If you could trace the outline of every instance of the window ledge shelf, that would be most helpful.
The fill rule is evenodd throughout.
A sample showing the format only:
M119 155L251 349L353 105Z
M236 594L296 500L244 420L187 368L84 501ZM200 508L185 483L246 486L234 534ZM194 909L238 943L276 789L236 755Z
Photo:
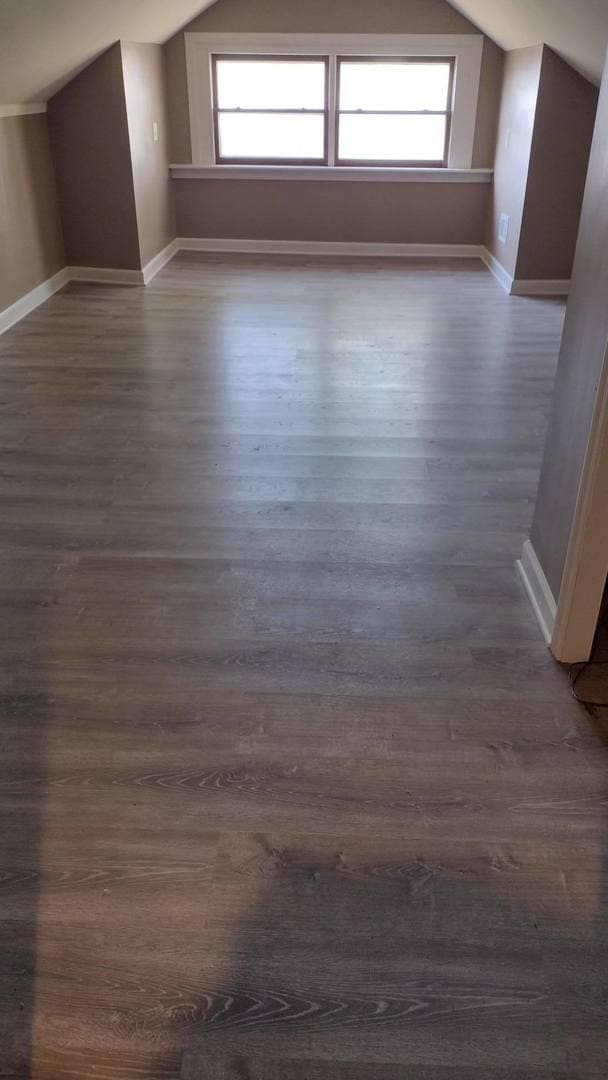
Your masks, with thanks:
M171 164L170 173L173 179L236 180L297 180L422 183L491 183L493 175L493 169L414 168L349 166L226 165L201 166L189 164Z

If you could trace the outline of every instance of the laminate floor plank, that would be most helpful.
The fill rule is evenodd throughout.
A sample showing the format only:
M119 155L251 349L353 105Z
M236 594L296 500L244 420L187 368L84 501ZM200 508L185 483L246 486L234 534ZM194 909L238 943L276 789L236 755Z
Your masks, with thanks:
M477 262L278 259L180 254L144 289L72 284L0 339L0 758L0 1076L29 1080L605 1080L608 1052L608 734L575 701L541 639L514 565L531 520L563 317L562 302L508 298Z

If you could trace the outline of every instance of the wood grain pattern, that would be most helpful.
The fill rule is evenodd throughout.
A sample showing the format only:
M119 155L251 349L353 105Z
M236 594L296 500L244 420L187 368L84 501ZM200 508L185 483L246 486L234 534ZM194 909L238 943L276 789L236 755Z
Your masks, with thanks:
M577 705L540 639L513 565L530 522L563 314L560 302L509 299L477 265L178 256L147 290L71 285L0 341L1 460L0 785L0 1076L38 1080L603 1080L608 1044L607 737Z

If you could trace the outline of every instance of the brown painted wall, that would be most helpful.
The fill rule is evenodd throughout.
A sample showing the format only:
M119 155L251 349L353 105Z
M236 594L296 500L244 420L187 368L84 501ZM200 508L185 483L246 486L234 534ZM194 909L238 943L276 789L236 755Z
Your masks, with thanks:
M487 36L484 40L480 80L478 105L472 163L474 168L493 168L496 153L498 120L501 103L505 58L506 54Z
M443 0L376 0L372 3L354 3L350 0L263 0L220 0L186 26L185 32L297 33L458 34L480 34L479 29ZM486 38L482 62L481 88L473 163L474 167L492 167L494 158L495 135L502 75L503 52ZM172 161L177 163L191 162L188 106L183 30L164 47L168 85Z
M486 241L488 248L511 275L515 277L524 209L527 181L531 152L542 61L542 46L516 50L506 53L501 105L498 126L493 195L491 202ZM498 240L500 215L508 213L510 221L506 245Z
M559 595L580 480L596 397L598 381L608 342L608 67L607 63L600 97L569 298L550 423L532 531L533 545L555 597Z
M482 243L491 186L486 184L372 183L345 181L175 180L178 232L179 236L373 242L445 243Z
M568 279L571 275L598 100L598 90L549 48L544 48L539 91L516 275L519 279Z
M170 40L164 47L165 70L167 93L167 106L169 129L170 158L173 163L190 163L192 159L185 50L185 35L181 33Z
M168 123L166 109L163 52L161 46L145 44L123 43L122 50L126 103L141 261L143 267L175 238L175 213L169 171ZM158 141L154 141L153 124L157 123Z
M597 103L597 90L546 46L507 53L498 133L493 192L486 245L510 274L519 279L568 279L571 274ZM498 240L499 220L503 212L511 218L506 246Z
M130 157L130 148L120 43L117 43L80 74L50 101L48 114L68 263L72 265L135 269L140 268L140 257L134 186Z
M316 32L339 33L451 33L456 34L479 33L478 29L452 6L442 0L376 0L373 4L340 0L307 0L303 3L292 0L220 0L192 20L186 29L190 31L209 32L261 32L312 33Z
M63 240L50 149L46 114L0 118L0 312L62 268L65 264Z

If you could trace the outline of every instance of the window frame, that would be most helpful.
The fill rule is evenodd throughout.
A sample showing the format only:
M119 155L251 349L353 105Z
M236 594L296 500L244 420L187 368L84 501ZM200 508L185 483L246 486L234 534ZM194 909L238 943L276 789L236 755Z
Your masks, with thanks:
M353 166L396 168L447 168L452 124L454 86L456 62L456 56L383 56L375 55L367 56L337 55L336 63L335 127L335 164L337 168ZM370 64L379 63L401 63L409 65L427 64L450 65L446 110L432 110L344 110L340 109L341 67L343 63L363 63ZM396 116L415 115L440 115L446 118L443 158L435 160L413 159L373 159L341 158L339 152L340 118L344 115L392 115Z
M211 103L213 115L214 161L217 165L259 165L312 166L327 167L329 163L329 132L330 122L329 99L330 77L330 59L328 55L315 54L311 55L295 54L214 53L210 54L212 87L211 94ZM222 109L218 103L217 61L274 62L309 62L322 63L324 67L324 109L283 109L279 108L255 109ZM258 114L323 115L323 156L319 158L251 157L233 157L223 156L220 151L219 115L226 112L240 114L253 113Z
M473 163L484 37L480 34L407 34L403 35L247 33L221 32L210 33L186 32L185 43L188 108L190 124L190 152L182 167L193 167L210 176L230 175L245 179L273 175L279 179L318 178L338 179L347 175L352 179L409 180L418 173L420 179L430 182L433 177L456 181L476 172ZM336 164L336 130L333 121L328 124L328 164L297 165L286 159L271 165L257 165L252 160L234 165L216 164L212 98L212 58L213 53L246 56L329 57L329 117L336 106L337 57L392 58L455 58L452 110L447 169L434 165L427 169L419 163L403 167L393 162L385 166L369 166L365 163L349 166Z

